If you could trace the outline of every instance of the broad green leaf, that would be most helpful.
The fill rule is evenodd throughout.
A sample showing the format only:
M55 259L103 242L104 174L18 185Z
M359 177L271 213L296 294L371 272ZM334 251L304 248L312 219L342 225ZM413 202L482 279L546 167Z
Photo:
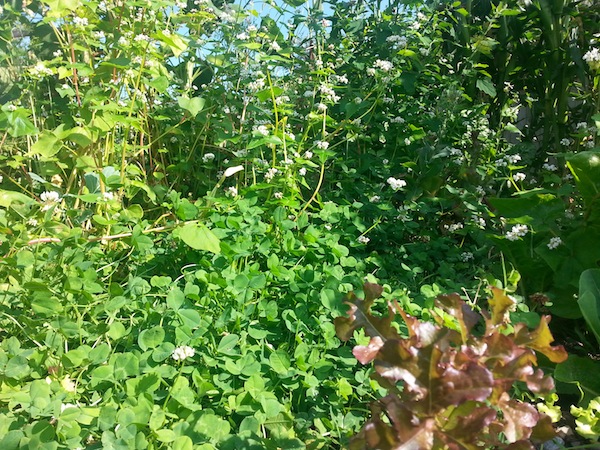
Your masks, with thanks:
M178 103L181 108L189 112L192 117L196 117L197 114L203 109L205 104L205 99L198 97L194 97L190 98L188 97L182 96L177 98Z
M82 1L78 0L43 0L43 3L47 4L50 8L48 15L51 17L61 17L65 14L75 10L80 7Z
M476 83L476 87L481 91L485 93L493 98L496 97L497 93L493 83L492 81L486 78L482 79L478 79Z
M281 375L286 374L290 367L290 359L289 355L285 352L281 350L277 350L270 355L269 359L271 366L272 370Z
M43 131L39 136L37 141L32 145L29 155L39 155L43 158L49 158L55 155L61 149L62 143L54 134L48 131Z
M216 235L203 224L195 223L188 223L176 230L176 235L185 243L191 247L198 250L205 250L216 254L220 254L220 240Z
M0 207L9 208L13 202L25 204L32 204L37 202L30 197L24 194L17 192L4 190L0 190Z
M585 321L596 337L600 344L600 269L589 269L584 271L581 275L579 283L579 296L578 303Z
M138 338L138 344L143 351L144 351L158 347L163 341L165 337L165 332L163 328L159 326L155 326L155 327L148 329L143 330L140 334Z
M217 348L217 352L227 355L236 355L240 353L236 348L240 337L236 334L230 334L223 337L220 342Z
M554 373L554 378L559 381L567 383L576 384L584 395L584 401L593 399L600 396L600 378L598 375L600 372L600 361L593 360L589 358L575 355L569 355L568 359L564 362L556 366Z

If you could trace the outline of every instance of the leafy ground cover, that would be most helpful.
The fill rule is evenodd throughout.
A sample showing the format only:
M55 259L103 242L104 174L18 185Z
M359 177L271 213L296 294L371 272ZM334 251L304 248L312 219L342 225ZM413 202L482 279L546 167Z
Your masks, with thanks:
M413 429L386 440L385 421L423 420L430 432L420 446L459 448L528 448L530 436L549 438L550 419L572 418L571 426L585 439L598 439L600 384L597 378L600 320L598 128L600 124L600 13L594 2L333 2L329 4L295 1L258 6L226 2L47 0L39 2L6 2L0 9L0 286L0 448L178 448L386 448L381 442L409 447ZM357 326L342 334L333 321L348 314L342 297L364 286L380 286L367 317L387 327L378 331L413 355L409 371L386 380L376 376L387 358L355 358L354 344L367 348L377 334ZM422 383L474 369L477 390L432 406L421 403L429 395ZM464 412L492 438L485 442L453 434L456 414ZM468 311L486 318L454 321L445 309ZM360 439L374 422L382 433L376 440ZM390 301L405 320L384 319ZM393 416L411 404L417 417ZM569 353L550 348L551 333ZM427 360L440 363L419 379ZM523 428L509 417L523 413ZM497 302L486 316L488 296Z

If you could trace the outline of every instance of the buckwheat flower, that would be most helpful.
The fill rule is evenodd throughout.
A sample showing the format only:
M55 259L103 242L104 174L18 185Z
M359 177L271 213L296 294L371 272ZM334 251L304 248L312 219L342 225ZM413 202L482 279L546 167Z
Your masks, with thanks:
M192 358L195 354L195 350L191 347L186 345L176 347L172 353L172 358L176 361L183 361L188 358Z
M586 130L588 125L586 122L578 122L576 126L576 130Z
M1 184L3 180L3 176L1 175L0 175L0 182Z
M316 144L317 148L324 150L326 150L329 146L329 142L323 141L316 141Z
M275 41L274 41L270 43L269 48L277 52L278 51L282 50L281 49L280 45Z
M529 230L527 226L523 224L519 224L512 227L511 231L507 232L506 234L506 238L511 241L515 241L519 239L520 237L524 237L528 232Z
M516 183L517 182L524 181L526 177L526 174L521 172L518 172L513 175L513 178Z
M514 165L518 163L522 159L520 155L516 154L514 155L507 155L505 156L506 160L509 164Z
M145 34L141 33L134 37L134 41L136 42L140 42L142 41L146 42L149 41L150 37Z
M591 69L596 70L600 70L600 52L598 48L594 48L584 54L583 59L587 62Z
M377 71L373 68L367 68L366 71L367 75L370 76L375 76L376 72Z
M560 144L564 146L567 146L571 144L571 140L568 138L563 138L562 140L561 138Z
M405 145L407 145L407 146L411 144L411 142L410 138L405 138L404 141Z
M273 194L274 198L278 199L282 199L283 197L283 193L281 192L276 192Z
M34 227L36 227L38 225L38 221L34 218L31 218L27 221L27 225Z
M562 244L562 241L560 237L552 237L547 245L547 247L551 250L555 249Z
M300 174L298 175L305 176L307 172L306 168L302 167L304 168L300 168L298 173Z
M275 168L271 168L267 170L264 177L266 182L270 183L274 177L279 171L279 170Z
M382 198L378 195L373 195L375 196L370 197L369 201L372 203L379 203L381 199Z
M462 252L460 256L461 261L466 262L467 262L474 259L474 256L472 252Z
M261 125L257 127L256 127L254 131L259 134L264 136L268 136L269 135L269 131L267 127L265 125Z
M53 52L53 56L58 58L58 57L62 56L63 53L62 50L59 49Z
M88 25L88 20L89 19L76 16L73 20L74 25L77 26L84 27Z
M202 158L203 163L208 163L214 160L215 158L215 157L214 153L212 153L208 152L203 155Z
M389 164L389 160L388 159L384 159L383 158L382 163L385 165Z
M318 111L321 112L325 112L327 109L327 105L323 103L318 103L316 106ZM311 94L312 96L312 93Z
M307 159L311 159L313 156L313 152L309 151L308 149L304 154L304 158Z
M553 164L545 163L544 163L542 167L545 171L546 170L553 172L558 170L557 166Z
M225 189L225 193L227 197L235 197L238 195L238 191L236 187L232 186Z
M353 101L355 102L353 103L360 104L361 104L363 100L362 99L361 97L355 97Z
M374 64L373 66L385 72L387 72L393 69L393 64L389 61L377 59Z
M109 191L107 191L102 194L104 200L107 201L113 201L115 198L114 193Z
M370 238L367 237L363 235L362 235L357 238L357 241L362 244L368 244L366 243L370 242Z
M403 187L407 185L406 181L392 177L387 178L387 182L390 186L393 191L397 191Z
M463 224L459 222L460 223L446 224L444 226L445 230L446 229L450 232L455 232L461 229L463 229L464 225Z

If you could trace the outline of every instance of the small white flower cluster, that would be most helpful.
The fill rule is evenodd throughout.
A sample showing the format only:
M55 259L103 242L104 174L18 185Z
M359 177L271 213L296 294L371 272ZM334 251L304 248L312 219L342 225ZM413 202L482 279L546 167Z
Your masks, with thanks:
M150 40L149 36L142 33L136 35L134 39L135 42L147 42Z
M405 181L401 179L397 179L393 177L389 177L387 180L388 185L389 184L393 191L397 191L406 186L407 185L406 181Z
M44 204L43 208L42 206L42 211L46 211L50 209L52 206L60 201L60 195L58 192L54 191L44 191L40 196L40 198Z
M349 82L349 80L346 75L333 75L332 74L331 79L333 83L344 84L348 84Z
M80 27L84 27L88 25L88 23L89 23L87 18L84 18L76 16L73 19L73 21L74 25Z
M558 168L556 165L548 163L544 163L542 167L545 171L546 170L553 172L558 170Z
M568 138L563 138L562 140L561 138L560 144L564 146L569 146L571 144L571 140Z
M497 167L506 167L509 165L514 165L518 164L519 161L521 161L521 156L517 154L513 155L505 155L501 158L495 161L496 168Z
M519 239L520 237L524 237L529 231L528 226L523 224L519 224L512 227L511 231L507 232L506 234L506 238L511 241L515 241Z
M115 198L114 192L106 191L102 194L102 199L107 202L113 201Z
M269 135L269 131L267 127L264 125L258 125L260 126L255 126L253 129L253 131L260 135L267 136Z
M463 223L457 222L459 223L445 224L444 227L445 229L452 233L464 228L464 227Z
M397 116L390 119L391 124L392 123L404 124L405 123L405 119L399 116Z
M401 47L403 47L407 45L407 38L403 36L397 35L392 35L386 38L386 42L391 44L395 44Z
M328 149L329 145L329 142L318 140L320 141L316 141L316 145L318 149L324 150Z
M267 170L264 177L266 182L270 183L277 173L279 173L279 170L275 168L271 168Z
M379 203L381 201L381 197L378 195L374 195L368 200L372 203Z
M305 176L307 172L307 169L303 167L301 168L300 168L298 173L299 173L300 176Z
M335 91L330 87L324 84L323 84L319 86L319 90L325 100L333 103L337 103L340 99L341 97L335 94ZM312 96L312 91L311 94Z
M526 174L521 172L518 172L513 175L513 180L516 182L520 182L525 180L526 176Z
M357 241L362 244L368 244L366 243L370 242L370 238L367 237L363 235L362 235L357 238Z
M42 62L38 62L34 67L29 69L29 72L32 76L36 77L40 77L49 76L53 74L52 70L44 65Z
M467 262L474 259L474 256L472 252L462 252L460 256L461 261L466 262Z
M319 103L316 105L317 111L321 112L325 112L327 109L327 105L323 103Z
M248 89L252 91L257 91L263 89L265 86L265 82L264 78L257 78L256 80L248 83Z
M377 59L374 64L373 67L377 69L379 69L385 72L388 72L393 69L393 64L389 61Z
M244 32L243 32L236 35L236 39L241 40L248 40L250 37L248 33Z
M562 241L560 237L552 237L547 245L547 247L551 250L555 249L562 244Z
M283 193L281 192L275 192L273 195L274 198L277 199L282 199L283 197Z
M598 48L593 48L593 49L589 51L584 54L583 59L587 62L591 69L596 70L600 70L600 52Z
M215 159L215 154L213 153L207 152L209 153L205 153L202 157L202 160L204 164L211 162Z
M281 50L281 46L275 41L272 41L269 46L269 49L277 52Z
M195 350L191 347L186 345L176 347L172 353L172 358L176 361L183 361L188 358L192 358L195 354Z
M232 186L231 186L225 189L225 195L228 197L235 197L238 195L238 191L236 187Z
M313 156L313 152L312 152L308 150L304 153L303 157L306 159L311 159Z

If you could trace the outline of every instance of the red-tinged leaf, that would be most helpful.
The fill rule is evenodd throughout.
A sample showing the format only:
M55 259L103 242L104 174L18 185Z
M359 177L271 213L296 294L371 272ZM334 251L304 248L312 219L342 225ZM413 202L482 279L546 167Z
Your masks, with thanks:
M506 294L503 290L495 287L491 287L492 297L488 301L491 308L491 314L490 319L491 325L498 325L507 322L508 318L508 312L515 306L515 301L508 296Z
M496 411L488 406L480 406L473 409L472 405L476 405L476 403L466 403L457 408L453 414L460 415L455 427L450 430L452 435L456 441L464 441L476 443L481 440L481 433L490 425L497 415ZM464 405L470 406L471 411L464 412Z
M554 339L548 326L550 320L550 316L543 316L536 330L529 332L524 324L519 324L515 325L515 344L522 345L531 348L543 354L554 363L559 363L563 362L567 359L568 355L566 351L562 345L556 346L550 346Z
M505 425L503 431L508 443L515 443L521 440L527 439L531 436L532 429L537 423L539 418L539 414L535 407L530 404L510 399L509 395L505 392L500 398L498 405L503 414L504 421Z
M370 343L366 346L355 346L352 351L357 360L364 365L370 363L376 356L382 346L383 346L384 342L379 336L374 336L376 337L371 338Z
M493 375L487 368L479 366L475 363L470 363L460 368L452 367L447 367L443 372L440 378L439 387L434 395L438 398L438 402L447 406L452 405L459 405L464 402L469 401L478 401L483 402L491 395L494 382Z
M374 295L379 291L371 286L365 292L365 299L360 299L352 292L345 297L345 303L349 305L349 309L347 313L347 317L337 317L334 321L337 336L342 340L346 341L352 338L354 331L360 328L364 328L366 334L372 337L379 336L383 339L398 337L396 330L391 325L395 312L392 305L388 305L388 315L383 317L376 317L372 315L370 309L375 299Z
M455 294L441 295L437 297L436 303L449 314L453 316L457 319L461 332L462 343L465 343L473 326L478 323L481 318L479 314L474 311L462 300L458 294L454 293Z
M374 300L380 297L383 292L383 287L377 284L371 283L365 283L363 286L363 290L365 297L365 301L371 306Z
M535 393L548 393L554 390L554 386L555 387L553 378L550 376L545 376L542 370L538 369L532 375L528 376L525 380L527 384L528 389Z
M396 309L402 317L408 328L410 338L411 338L417 347L425 347L435 342L440 332L440 328L429 322L422 322L406 313L398 305Z

